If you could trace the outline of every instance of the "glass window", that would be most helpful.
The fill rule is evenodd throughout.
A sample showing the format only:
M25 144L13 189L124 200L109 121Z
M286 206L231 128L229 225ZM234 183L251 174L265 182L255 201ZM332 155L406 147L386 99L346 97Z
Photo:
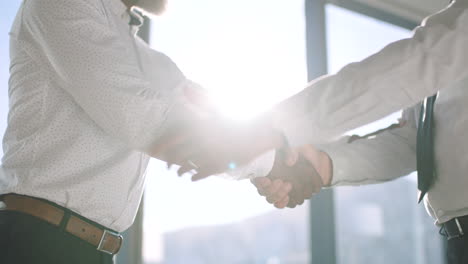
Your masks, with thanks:
M214 0L177 0L170 2L169 10L164 16L156 18L152 24L151 44L154 48L167 54L175 61L188 77L201 84L214 95L228 118L239 119L249 118L302 88L307 81L306 66L304 16L303 1L261 0L218 1ZM248 180L234 181L213 177L193 184L187 177L178 178L173 170L168 172L162 162L152 161L148 171L144 205L144 262L148 264L165 263L169 264L252 263L308 263L308 207L303 206L293 210L275 210L262 199Z
M21 2L20 0L13 0L9 1L5 1L0 9L0 138L3 138L3 135L6 128L8 111L8 90L9 68L9 39L8 34L9 32L18 8ZM0 149L2 149L2 143L0 140ZM1 151L0 159L3 155L3 151ZM1 165L1 159L0 162Z
M335 189L335 211L337 254L338 263L351 264L372 263L376 264L411 263L419 264L426 263L443 264L442 242L432 219L427 215L422 204L417 204L417 191L415 174L384 184L356 187L340 187ZM410 32L405 29L331 5L326 6L326 17L329 72L334 73L349 62L358 61L377 51L390 42L410 36ZM401 113L395 113L377 122L350 132L354 134L365 134L387 126L399 117Z

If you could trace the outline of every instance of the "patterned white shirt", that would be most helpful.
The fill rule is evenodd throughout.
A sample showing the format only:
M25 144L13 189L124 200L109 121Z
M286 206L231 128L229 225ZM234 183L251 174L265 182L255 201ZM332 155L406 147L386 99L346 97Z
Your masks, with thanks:
M291 144L298 145L309 143L320 145L327 150L333 160L334 174L333 185L357 185L382 182L406 175L416 170L416 137L417 109L411 107L417 104L427 97L439 92L434 109L435 158L438 178L425 197L425 201L428 212L439 224L458 216L468 215L468 142L466 138L468 127L468 0L457 0L441 11L427 18L415 31L412 37L392 43L379 52L360 62L350 64L334 75L326 76L312 82L305 90L283 103L276 109L277 117L277 126L283 130ZM410 108L404 112L405 126L380 134L376 137L349 143L346 138L336 141L338 137L350 130L381 118L404 108Z
M11 60L9 90L10 107L7 128L4 138L4 154L0 171L0 193L18 193L46 199L59 204L103 225L121 232L132 224L144 189L145 171L150 158L147 154L165 128L176 122L182 122L189 108L182 92L184 86L193 85L167 56L151 49L135 35L137 28L129 25L130 17L138 15L128 11L125 5L119 0L23 0L10 34L10 56ZM266 173L253 168L242 172L247 174ZM271 153L266 159L272 160Z

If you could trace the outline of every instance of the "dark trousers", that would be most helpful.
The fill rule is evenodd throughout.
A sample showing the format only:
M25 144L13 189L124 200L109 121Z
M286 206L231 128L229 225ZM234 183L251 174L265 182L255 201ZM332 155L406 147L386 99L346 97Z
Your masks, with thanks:
M5 211L0 211L0 263L3 264L113 264L113 259L111 255L97 251L95 247L55 226L29 215L17 212Z
M447 241L447 252L448 264L468 264L468 234L457 238L453 238Z

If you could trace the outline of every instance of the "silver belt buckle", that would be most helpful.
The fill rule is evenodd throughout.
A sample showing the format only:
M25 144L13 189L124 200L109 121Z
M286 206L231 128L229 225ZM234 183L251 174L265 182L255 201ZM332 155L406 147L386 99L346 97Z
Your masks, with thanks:
M459 218L455 218L455 222L456 224L460 235L463 236L464 234L464 232L458 219Z
M98 245L97 250L111 255L118 253L122 245L123 239L122 235L119 234L108 230L104 230L103 234ZM107 250L103 248L105 243L110 235L118 238L119 240L119 245L115 252L112 252Z

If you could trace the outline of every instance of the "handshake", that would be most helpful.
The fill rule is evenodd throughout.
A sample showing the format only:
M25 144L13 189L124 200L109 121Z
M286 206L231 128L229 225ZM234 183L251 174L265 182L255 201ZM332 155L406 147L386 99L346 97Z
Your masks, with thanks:
M263 175L252 180L260 195L264 196L268 202L279 208L289 207L293 208L320 191L322 187L330 185L332 176L332 161L326 153L318 150L311 145L306 145L296 148L290 147L282 133L274 128L266 115L257 118L248 122L239 123L227 120L210 108L210 115L203 115L203 119L192 111L187 113L190 117L176 126L169 129L160 137L157 144L152 149L150 155L167 162L170 167L173 163L180 166L177 172L180 175L194 171L192 180L196 181L216 174L232 172L235 168L247 165L263 154L275 150L275 159L271 170L267 175ZM207 104L204 96L191 91L189 99L207 110ZM204 100L202 105L200 98Z
M292 208L303 203L305 199L308 199L319 192L323 186L329 186L331 182L332 172L332 162L329 156L325 152L319 151L309 144L296 149L288 149L277 150L274 164L270 173L265 177L254 178L252 182L256 187L260 195L265 196L267 201L278 208L282 208L287 207Z

